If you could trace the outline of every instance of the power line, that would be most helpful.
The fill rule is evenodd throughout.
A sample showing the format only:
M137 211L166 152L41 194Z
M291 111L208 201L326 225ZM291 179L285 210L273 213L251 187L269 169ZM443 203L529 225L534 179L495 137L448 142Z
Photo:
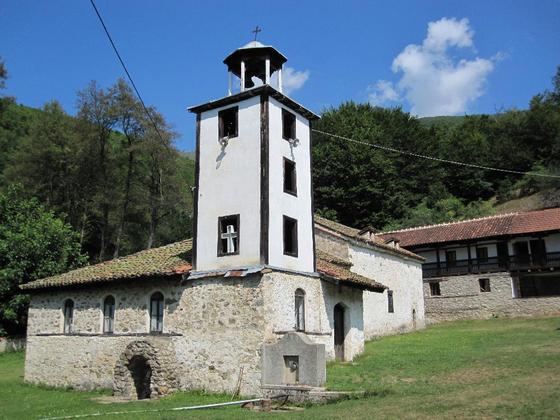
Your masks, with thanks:
M312 129L314 132L335 138L336 138L357 144L359 144L382 150L401 154L424 159L431 160L443 163L469 167L512 174L524 175L559 179L560 175L555 175L511 170L480 165L444 159L436 157L402 150L390 147L358 140L335 134L322 131L316 129Z
M116 55L128 78L143 108L145 112L153 126L162 143L163 143L163 138L152 116L144 102L141 95L134 82L131 75L126 66L116 46L100 13L95 4L94 0L89 0L105 32Z

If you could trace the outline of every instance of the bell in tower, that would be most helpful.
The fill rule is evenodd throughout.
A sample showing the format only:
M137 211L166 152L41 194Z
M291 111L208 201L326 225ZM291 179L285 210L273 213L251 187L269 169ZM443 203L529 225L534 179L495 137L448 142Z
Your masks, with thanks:
M278 72L278 81L277 90L282 93L282 66L287 60L285 56L271 46L267 46L255 40L236 50L222 61L228 66L229 82L228 94L232 95L232 75L237 76L240 80L240 91L242 92L247 89L254 87L253 77L260 79L263 84L270 84L270 80L271 76L274 72Z

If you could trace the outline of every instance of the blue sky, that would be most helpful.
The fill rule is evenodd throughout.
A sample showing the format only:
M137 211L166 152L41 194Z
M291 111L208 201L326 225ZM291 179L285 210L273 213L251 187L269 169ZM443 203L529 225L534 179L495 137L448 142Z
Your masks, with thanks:
M264 28L258 40L276 47L287 56L291 74L292 97L316 112L346 100L367 101L385 106L399 106L418 115L490 113L509 108L525 108L533 95L551 87L551 79L560 63L560 0L510 1L343 1L191 1L97 0L97 4L146 102L156 107L174 126L179 135L177 146L183 150L193 150L194 118L185 111L186 107L225 95L227 87L226 67L221 62L230 52L252 39L251 29L258 25ZM16 97L20 103L36 107L56 98L69 113L74 113L76 92L93 79L107 87L124 74L87 0L3 0L0 6L0 55L4 59L10 75L5 93Z

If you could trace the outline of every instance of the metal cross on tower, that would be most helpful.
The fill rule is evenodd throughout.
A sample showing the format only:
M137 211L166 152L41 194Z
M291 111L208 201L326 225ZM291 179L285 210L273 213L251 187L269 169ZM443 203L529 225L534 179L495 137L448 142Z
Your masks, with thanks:
M257 25L253 31L251 32L255 34L254 40L256 41L257 39L258 33L262 32L262 29Z

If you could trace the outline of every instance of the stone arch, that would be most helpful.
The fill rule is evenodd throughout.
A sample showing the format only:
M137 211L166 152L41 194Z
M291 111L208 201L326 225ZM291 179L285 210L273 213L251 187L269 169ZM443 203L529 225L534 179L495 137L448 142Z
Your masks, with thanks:
M168 345L158 345L142 340L130 343L118 359L114 371L114 380L113 387L114 395L135 399L153 398L165 395L175 391L178 386L178 381L175 375L176 371L172 352Z

